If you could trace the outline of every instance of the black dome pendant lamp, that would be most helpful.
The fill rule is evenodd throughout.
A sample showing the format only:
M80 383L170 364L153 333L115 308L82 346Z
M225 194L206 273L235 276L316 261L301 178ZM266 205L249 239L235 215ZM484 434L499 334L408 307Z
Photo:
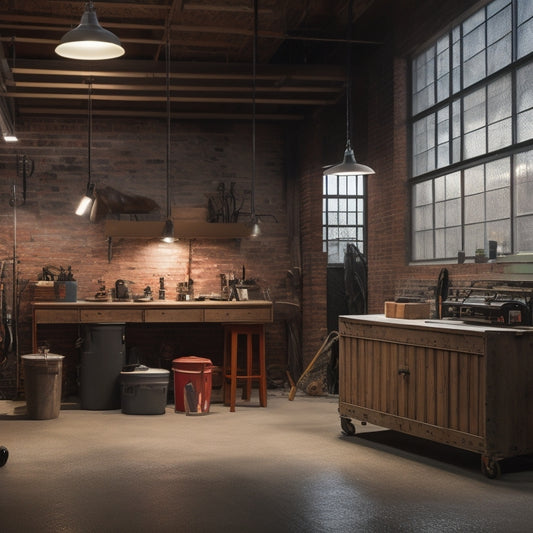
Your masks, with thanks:
M85 10L83 14L79 25L65 34L61 39L55 50L57 54L65 58L83 60L103 60L116 58L124 55L125 51L118 37L111 32L105 29L99 24L93 3L94 2L90 1L85 3Z
M352 83L351 76L351 31L353 12L352 8L353 0L348 0L348 17L346 67L347 74L346 95L346 144L343 161L339 164L326 167L323 172L323 175L367 175L376 174L373 169L356 161L350 138L351 131L350 124Z

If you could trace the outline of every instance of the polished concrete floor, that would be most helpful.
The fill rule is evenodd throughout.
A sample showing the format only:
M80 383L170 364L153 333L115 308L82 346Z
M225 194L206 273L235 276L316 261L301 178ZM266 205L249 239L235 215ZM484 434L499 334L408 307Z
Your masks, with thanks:
M258 408L254 402L239 406L234 414L221 404L212 404L208 416L189 416L175 412L170 404L164 415L125 415L118 411L86 411L65 404L56 420L26 420L24 402L0 401L0 444L9 448L9 461L0 471L0 532L194 532L304 532L530 532L533 527L533 457L503 461L501 479L491 481L480 473L478 455L372 427L358 425L356 437L343 436L339 423L336 397L311 397L299 394L290 402L285 391L270 392L268 408Z

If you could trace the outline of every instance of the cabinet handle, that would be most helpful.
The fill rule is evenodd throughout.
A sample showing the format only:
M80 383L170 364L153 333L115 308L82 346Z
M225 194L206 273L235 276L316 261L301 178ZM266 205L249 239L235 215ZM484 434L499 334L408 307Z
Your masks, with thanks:
M405 368L400 368L398 371L398 375L400 375L404 377L410 375L410 373L409 369Z

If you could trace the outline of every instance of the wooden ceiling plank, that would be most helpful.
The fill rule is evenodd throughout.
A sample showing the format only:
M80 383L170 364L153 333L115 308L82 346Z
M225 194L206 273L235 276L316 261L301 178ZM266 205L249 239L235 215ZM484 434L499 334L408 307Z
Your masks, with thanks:
M270 86L256 87L257 93L299 93L329 93L336 94L340 91L337 87L325 86ZM170 90L173 92L214 92L251 93L252 87L238 86L186 85L171 85ZM6 86L14 86L18 90L22 88L33 89L59 89L80 90L87 91L88 86L87 83L68 83L46 82L16 81L16 83L8 82ZM118 84L108 84L92 83L92 89L95 91L122 91L131 92L135 91L162 92L166 90L166 86L160 85Z
M22 36L16 36L8 37L0 36L0 42L9 42L35 44L42 44L54 46L58 44L59 40L60 39L41 38ZM125 44L129 43L134 44L157 45L161 43L161 39L130 38L121 38L121 42Z
M327 106L336 104L336 100L316 99L308 99L296 98L292 99L284 98L265 98L257 97L255 103L266 105L291 105L314 106ZM185 96L171 96L170 101L178 103L189 103L244 104L251 103L251 97L245 98L217 97ZM37 93L14 91L8 90L4 95L8 97L25 98L60 99L69 100L86 100L88 95L79 93ZM162 102L166 101L166 96L128 95L112 95L92 94L91 99L95 101L117 101L140 102Z
M103 11L109 12L109 11L113 10L125 12L134 10L161 10L168 11L170 8L169 4L165 1L157 3L131 2L122 2L108 1L104 2L96 2L96 8L99 14ZM79 0L54 0L54 4L56 7L57 11L76 10L80 10L80 4ZM80 11L80 15L81 17L82 11Z
M241 13L253 15L253 8L250 3L238 5L224 5L216 4L194 3L188 0L183 7L184 11L208 11L222 13L220 12L231 13ZM273 10L269 8L258 8L258 14L264 14L262 15L272 14Z
M186 119L195 120L199 119L214 120L252 120L252 115L248 113L237 113L203 112L199 113L193 112L171 112L172 119ZM94 116L115 116L130 117L134 118L139 117L166 118L166 111L132 110L124 110L116 109L110 110L96 109L92 111ZM86 115L86 109L77 110L63 107L59 108L43 107L22 107L20 109L23 114L60 115ZM277 112L270 114L263 114L259 113L255 115L256 119L262 121L288 121L301 120L305 117L301 114L286 114Z
M104 77L151 79L161 79L165 77L165 72L124 71L70 70L62 70L16 67L12 69L13 74L20 75L53 76ZM288 71L281 68L271 74L267 72L260 72L256 74L256 80L282 80L289 79L294 81L298 80L315 81L326 81L330 83L344 83L345 75L340 69L324 67L324 71L318 69L301 69L295 68ZM178 71L178 67L172 67L171 79L226 80L252 80L252 73L194 72Z
M33 17L21 15L13 16L2 14L2 22L0 27L6 29L16 29L32 31L40 31L44 30L51 31L56 31L61 34L65 33L68 26L66 22L63 25L60 20L53 18ZM164 24L137 24L125 22L118 22L116 23L106 24L106 28L121 29L148 30L153 31L164 30ZM9 23L9 19L14 22Z
M170 24L170 29L172 33L207 33L225 35L239 35L248 37L253 35L253 30L248 28L229 26L205 26L178 24ZM257 32L259 38L282 40L289 39L294 40L324 42L348 42L346 38L322 37L317 37L293 34L276 31L261 30ZM165 24L135 24L122 22L120 23L108 24L107 26L114 29L129 29L162 32L162 38L152 42L161 46L166 42L166 35ZM65 26L59 25L32 25L24 23L19 24L2 22L0 25L0 29L11 30L38 31L56 31L60 34L65 33ZM381 41L374 41L351 39L349 42L353 44L381 44ZM121 41L134 43L141 42L145 42L134 38L129 38L122 37ZM19 35L14 38L21 42L37 42L35 41L23 41L31 38ZM4 36L1 40L6 41L11 41L12 37L8 37ZM53 40L44 42L57 42ZM4 21L7 20L3 15ZM22 22L23 17L20 17Z

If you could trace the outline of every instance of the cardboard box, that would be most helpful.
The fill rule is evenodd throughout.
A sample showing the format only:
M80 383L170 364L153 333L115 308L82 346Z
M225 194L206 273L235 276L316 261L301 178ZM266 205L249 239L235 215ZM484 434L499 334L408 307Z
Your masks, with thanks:
M396 318L411 319L425 319L430 317L430 303L396 303Z
M396 302L392 301L386 301L385 304L385 308L384 313L386 317L391 318L395 318L396 316L396 306L397 306Z
M430 318L430 304L426 302L407 303L387 301L385 304L385 316L389 318L414 319L421 319Z

